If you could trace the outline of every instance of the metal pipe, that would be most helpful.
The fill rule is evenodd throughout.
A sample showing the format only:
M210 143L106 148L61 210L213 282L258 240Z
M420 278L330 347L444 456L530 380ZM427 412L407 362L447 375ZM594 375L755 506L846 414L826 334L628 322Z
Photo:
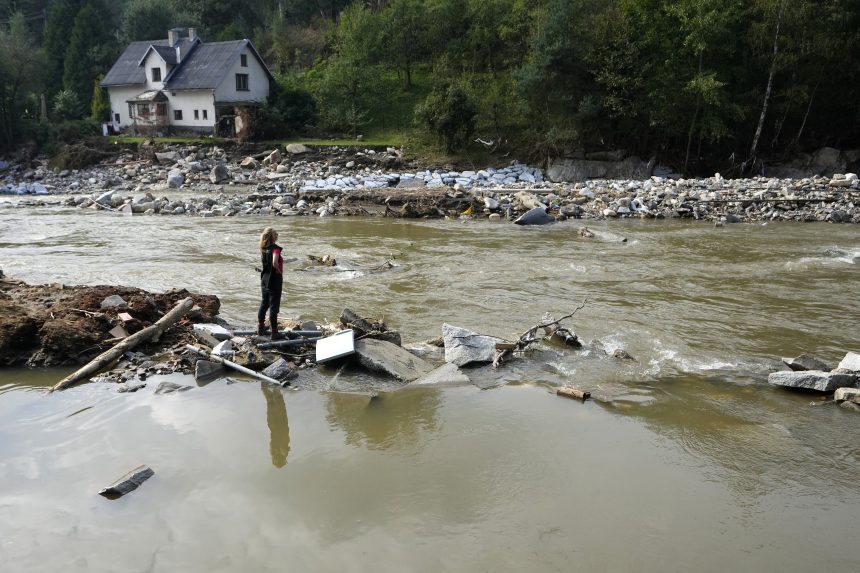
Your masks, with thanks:
M222 364L237 371L266 382L282 386L287 385L287 382L282 382L259 373L228 360L209 353L204 350L189 344L185 348L208 359Z
M324 337L316 337L314 338L304 338L288 340L275 341L258 344L256 348L263 349L270 349L295 346L299 346L312 343L322 339Z

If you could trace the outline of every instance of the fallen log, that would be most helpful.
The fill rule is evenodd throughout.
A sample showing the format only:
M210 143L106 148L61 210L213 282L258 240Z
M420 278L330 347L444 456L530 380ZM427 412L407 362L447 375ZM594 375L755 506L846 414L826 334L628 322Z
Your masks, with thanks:
M522 352L529 345L534 342L543 338L538 336L538 331L542 329L548 337L552 337L556 332L569 333L571 339L578 343L578 339L569 330L560 328L560 323L564 320L573 316L586 305L588 299L586 298L581 305L576 308L570 313L558 319L540 323L532 327L523 333L513 345L509 343L496 346L496 356L493 362L493 367L496 368L502 361L511 356L516 352ZM572 346L576 346L568 341L568 337L562 337L561 339Z
M204 350L191 345L185 345L186 349L210 360L221 364L237 371L266 382L282 386L286 386L288 382L282 382L259 373L216 355L208 353Z
M154 475L154 471L146 465L141 465L130 472L112 484L97 492L101 495L110 499L116 499L136 489L145 481Z
M585 401L591 396L590 392L581 390L573 387L564 386L559 388L558 387L556 394L559 396Z
M120 357L125 352L131 350L140 344L152 340L157 341L163 333L181 319L194 305L193 299L189 297L179 302L166 314L154 324L124 339L109 350L99 355L83 367L65 378L48 390L49 394L55 391L67 388L98 373Z

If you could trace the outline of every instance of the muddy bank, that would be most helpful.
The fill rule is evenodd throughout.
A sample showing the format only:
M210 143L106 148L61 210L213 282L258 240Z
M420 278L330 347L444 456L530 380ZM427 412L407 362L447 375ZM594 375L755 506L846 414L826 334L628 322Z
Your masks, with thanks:
M594 179L561 183L546 181L542 169L513 161L503 166L461 171L417 164L398 149L310 148L295 144L280 149L236 148L195 145L148 147L121 152L109 163L81 170L52 171L45 161L11 165L5 172L0 193L39 196L13 203L19 207L40 206L74 207L136 214L213 217L253 215L266 216L376 216L411 218L480 218L512 220L538 206L547 209L552 219L685 218L722 223L772 221L860 222L860 181L854 173L837 174L832 177L725 179L718 174L706 179L677 179L655 176L644 179Z
M71 286L59 284L31 285L2 275L0 270L0 366L79 366L113 345L123 336L118 327L131 334L154 323L180 300L189 296L193 298L195 307L185 320L166 332L159 342L144 349L154 353L180 343L189 338L194 322L215 320L220 307L220 300L215 296L190 293L184 289L155 293L135 288L116 286Z

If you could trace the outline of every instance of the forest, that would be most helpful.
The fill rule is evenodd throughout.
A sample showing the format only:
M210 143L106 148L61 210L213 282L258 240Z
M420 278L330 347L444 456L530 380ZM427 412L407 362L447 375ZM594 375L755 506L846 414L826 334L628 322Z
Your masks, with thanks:
M0 148L79 135L104 119L109 109L97 82L131 40L165 39L169 27L195 27L205 42L251 38L277 79L257 135L261 139L369 135L383 140L417 142L452 154L478 147L501 153L515 149L537 159L581 152L622 150L658 160L689 173L717 166L753 173L767 160L783 160L798 152L825 147L860 148L860 0L97 0L0 0Z

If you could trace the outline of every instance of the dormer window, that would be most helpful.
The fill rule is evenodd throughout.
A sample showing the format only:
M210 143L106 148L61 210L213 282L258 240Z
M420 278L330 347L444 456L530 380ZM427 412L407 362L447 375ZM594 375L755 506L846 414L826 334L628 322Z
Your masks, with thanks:
M241 67L247 67L247 55L245 54L241 54L240 57L240 63Z
M152 73L152 81L155 82L160 82L161 80L161 71L160 67L153 67L151 71Z

